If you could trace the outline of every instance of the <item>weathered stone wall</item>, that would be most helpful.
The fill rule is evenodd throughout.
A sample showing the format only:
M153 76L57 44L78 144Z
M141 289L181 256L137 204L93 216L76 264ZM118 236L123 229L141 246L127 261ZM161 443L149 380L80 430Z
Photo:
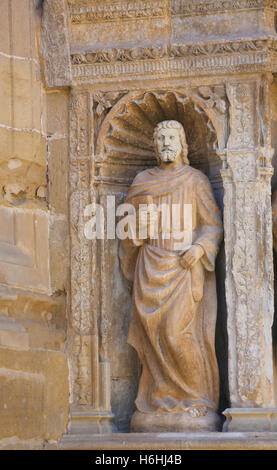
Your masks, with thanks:
M68 279L67 179L68 99L66 91L52 90L46 93L41 70L40 46L41 12L38 2L31 0L3 0L1 4L0 35L0 212L1 223L0 242L0 373L1 380L0 403L0 439L43 440L58 439L66 428L68 416L68 367L65 353L66 331L66 290Z

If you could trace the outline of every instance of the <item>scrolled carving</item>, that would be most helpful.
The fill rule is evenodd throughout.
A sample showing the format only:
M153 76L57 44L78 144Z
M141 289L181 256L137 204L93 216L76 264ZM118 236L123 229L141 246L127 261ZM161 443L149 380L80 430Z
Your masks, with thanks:
M44 0L43 6L42 27L42 53L44 60L44 74L47 87L58 86L67 86L71 84L72 76L70 57L70 50L69 37L67 23L67 9L66 0L57 0L54 2L50 0Z
M93 99L95 106L95 112L97 116L101 116L105 111L109 111L113 106L120 98L123 94L122 92L109 92L105 93L101 92L98 92L93 95Z
M178 15L189 16L208 13L224 12L227 10L243 10L247 9L268 8L277 8L277 4L276 0L215 0L217 1L211 0L206 1L196 0L171 0L170 5L170 10L173 15Z
M107 114L112 108L126 92L103 92L99 91L93 94L93 105L94 117L95 135L97 136L101 125L104 119Z
M276 62L275 58L277 47L276 39L229 41L219 44L215 41L201 44L192 44L182 45L178 44L158 46L115 49L114 48L83 53L75 53L71 55L72 67L72 73L76 82L89 81L97 82L105 76L115 76L126 75L144 79L148 76L157 76L169 74L170 77L182 71L185 76L209 74L214 74L216 69L219 73L226 73L254 71L275 70Z
M208 126L216 127L215 128L217 134L218 146L218 150L223 151L226 146L228 134L228 120L227 113L228 109L227 104L227 100L225 88L224 86L211 87L205 86L200 86L197 90L193 90L192 95L189 90L187 95L192 97L195 104L198 108L201 104L202 112L205 112L210 119Z
M164 16L166 12L164 2L160 0L155 0L150 3L145 1L133 2L132 3L124 1L107 5L100 5L93 2L88 2L83 0L75 2L70 2L71 14L71 20L73 24L85 23L95 21L112 21L128 19L133 19L157 17Z
M270 162L270 147L261 147L262 131L261 133L262 117L268 115L267 102L260 103L260 88L265 86L264 82L254 81L230 82L227 87L227 94L230 106L230 133L226 153L228 169L222 171L225 190L225 243L227 268L226 287L227 302L229 306L228 321L229 345L229 381L232 406L252 406L259 407L272 404L272 371L270 335L273 311L273 288L272 249L268 248L272 242L270 212L270 176L272 172ZM266 131L263 137L263 143L268 142Z
M138 60L169 58L175 58L204 55L204 56L219 55L229 53L239 53L254 52L272 50L276 50L276 40L272 39L254 40L232 41L219 44L216 42L212 42L200 44L178 44L158 46L129 48L124 48L120 49L112 48L105 50L92 51L84 53L75 53L71 55L72 65L84 64L109 63L122 62L126 62Z
M67 0L71 11L71 20L73 24L77 24L95 21L112 21L130 19L164 17L168 12L173 16L188 16L201 15L209 13L214 13L225 12L229 10L234 10L236 11L249 9L268 8L277 9L277 4L276 0L200 0L169 0L168 7L168 11L164 2L160 0L155 0L150 3L144 0L136 0L130 3L125 1L104 5L100 5L94 0Z
M73 355L75 359L75 367L74 396L74 402L79 405L89 405L91 402L91 363L90 359L91 353L91 340L90 336L86 336L76 335L74 338L73 351Z
M73 92L71 96L70 109L71 122L70 131L70 140L71 154L78 156L85 156L89 155L90 143L90 138L89 109L90 105L89 100L89 95L87 91Z

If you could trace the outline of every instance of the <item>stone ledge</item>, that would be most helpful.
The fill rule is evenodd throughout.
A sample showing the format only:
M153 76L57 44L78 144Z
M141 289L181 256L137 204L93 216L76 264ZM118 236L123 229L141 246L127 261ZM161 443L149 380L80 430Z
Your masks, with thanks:
M209 432L205 433L143 433L92 435L73 436L65 435L57 445L57 449L62 450L163 450L277 450L277 433L239 432ZM46 446L46 450L51 450L51 447Z

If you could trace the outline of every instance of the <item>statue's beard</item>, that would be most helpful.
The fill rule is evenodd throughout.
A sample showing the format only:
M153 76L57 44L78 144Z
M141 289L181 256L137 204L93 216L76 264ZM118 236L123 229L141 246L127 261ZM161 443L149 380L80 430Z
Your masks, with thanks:
M173 163L175 160L177 156L177 150L169 148L162 150L160 154L160 158L161 162L168 164Z

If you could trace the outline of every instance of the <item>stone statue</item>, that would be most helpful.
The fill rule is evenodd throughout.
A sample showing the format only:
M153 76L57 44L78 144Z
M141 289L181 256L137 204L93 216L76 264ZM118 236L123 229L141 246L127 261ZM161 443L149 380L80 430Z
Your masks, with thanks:
M158 124L154 132L154 143L159 166L143 171L136 176L130 188L125 202L133 204L137 213L138 203L154 203L158 209L163 203L170 207L175 203L190 205L192 218L191 244L181 250L172 229L165 235L162 229L160 212L155 219L156 236L140 239L136 229L134 236L121 241L119 254L123 273L128 280L133 281L132 306L128 342L137 352L142 366L142 370L136 402L136 410L132 418L131 429L136 432L217 430L219 425L217 411L219 391L219 377L214 343L217 303L215 273L215 260L222 237L222 225L220 211L216 204L208 178L201 172L189 166L188 151L184 129L178 121L164 121ZM180 211L180 233L185 230L186 220ZM142 223L148 225L147 216L142 212Z

